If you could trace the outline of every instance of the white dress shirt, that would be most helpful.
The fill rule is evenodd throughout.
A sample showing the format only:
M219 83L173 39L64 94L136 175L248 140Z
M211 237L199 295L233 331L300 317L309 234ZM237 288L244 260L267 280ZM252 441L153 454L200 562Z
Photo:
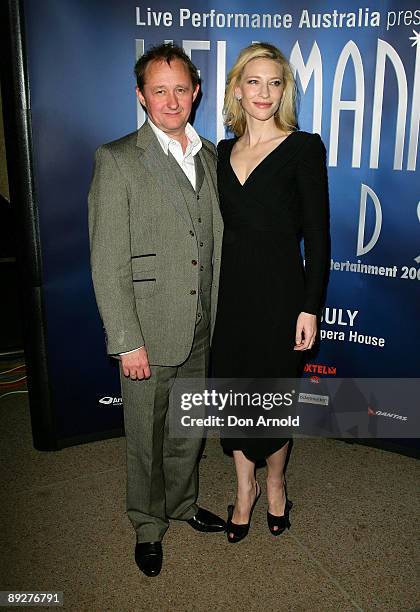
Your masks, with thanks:
M161 147L165 154L171 153L195 189L196 177L194 157L202 147L202 143L198 134L191 124L187 123L185 131L188 141L187 147L184 154L180 142L172 138L167 134L153 124L149 117L148 123L156 136Z
M180 143L161 130L148 118L148 122L164 152L168 156L169 152L171 153L189 180L195 190L196 184L196 175L194 157L202 147L202 143L198 134L191 124L187 123L185 130L188 142L185 154ZM137 347L139 348L120 353L122 355L131 353L143 347Z

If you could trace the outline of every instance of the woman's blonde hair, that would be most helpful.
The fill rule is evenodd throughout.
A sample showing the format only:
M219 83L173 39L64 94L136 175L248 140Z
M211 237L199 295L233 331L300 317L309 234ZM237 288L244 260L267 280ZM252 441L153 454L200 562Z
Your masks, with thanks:
M279 49L268 43L253 43L241 51L233 67L228 74L225 93L223 113L225 125L239 137L244 133L246 126L245 113L239 101L235 96L235 89L238 85L246 65L249 61L259 58L266 58L276 61L283 69L284 90L279 107L274 116L276 126L280 129L285 131L297 129L296 107L297 91L294 77L289 62Z

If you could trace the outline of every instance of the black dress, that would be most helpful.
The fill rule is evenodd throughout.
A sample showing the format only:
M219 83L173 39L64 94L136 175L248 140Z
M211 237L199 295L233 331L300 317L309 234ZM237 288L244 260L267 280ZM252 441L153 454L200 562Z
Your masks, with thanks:
M297 131L292 133L264 158L242 186L232 168L229 158L236 139L222 140L218 146L218 182L221 210L225 224L216 322L212 346L212 375L217 378L294 378L300 376L305 353L293 350L297 317L301 311L318 315L320 310L328 269L328 192L324 145L318 135ZM221 439L225 451L241 449L247 457L256 460L265 458L283 446L289 439L258 438ZM303 235L306 265L304 269L300 248L300 240Z

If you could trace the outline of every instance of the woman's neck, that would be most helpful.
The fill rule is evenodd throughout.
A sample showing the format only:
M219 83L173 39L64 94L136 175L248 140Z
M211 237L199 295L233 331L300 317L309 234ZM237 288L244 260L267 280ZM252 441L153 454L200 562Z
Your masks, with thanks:
M266 121L257 120L251 117L247 117L247 123L245 131L241 139L245 145L252 147L280 138L287 135L286 133L277 127L273 118Z

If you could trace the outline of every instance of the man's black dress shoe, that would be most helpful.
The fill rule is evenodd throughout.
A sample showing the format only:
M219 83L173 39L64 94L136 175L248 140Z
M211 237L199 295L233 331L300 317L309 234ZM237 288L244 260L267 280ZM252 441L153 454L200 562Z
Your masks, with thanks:
M161 541L156 542L138 543L137 542L135 550L135 560L140 570L146 575L150 577L158 575L161 571L163 555Z
M195 516L188 520L187 519L188 524L192 526L195 530L203 532L218 532L225 531L226 527L226 524L224 520L213 513L203 508L199 508Z

